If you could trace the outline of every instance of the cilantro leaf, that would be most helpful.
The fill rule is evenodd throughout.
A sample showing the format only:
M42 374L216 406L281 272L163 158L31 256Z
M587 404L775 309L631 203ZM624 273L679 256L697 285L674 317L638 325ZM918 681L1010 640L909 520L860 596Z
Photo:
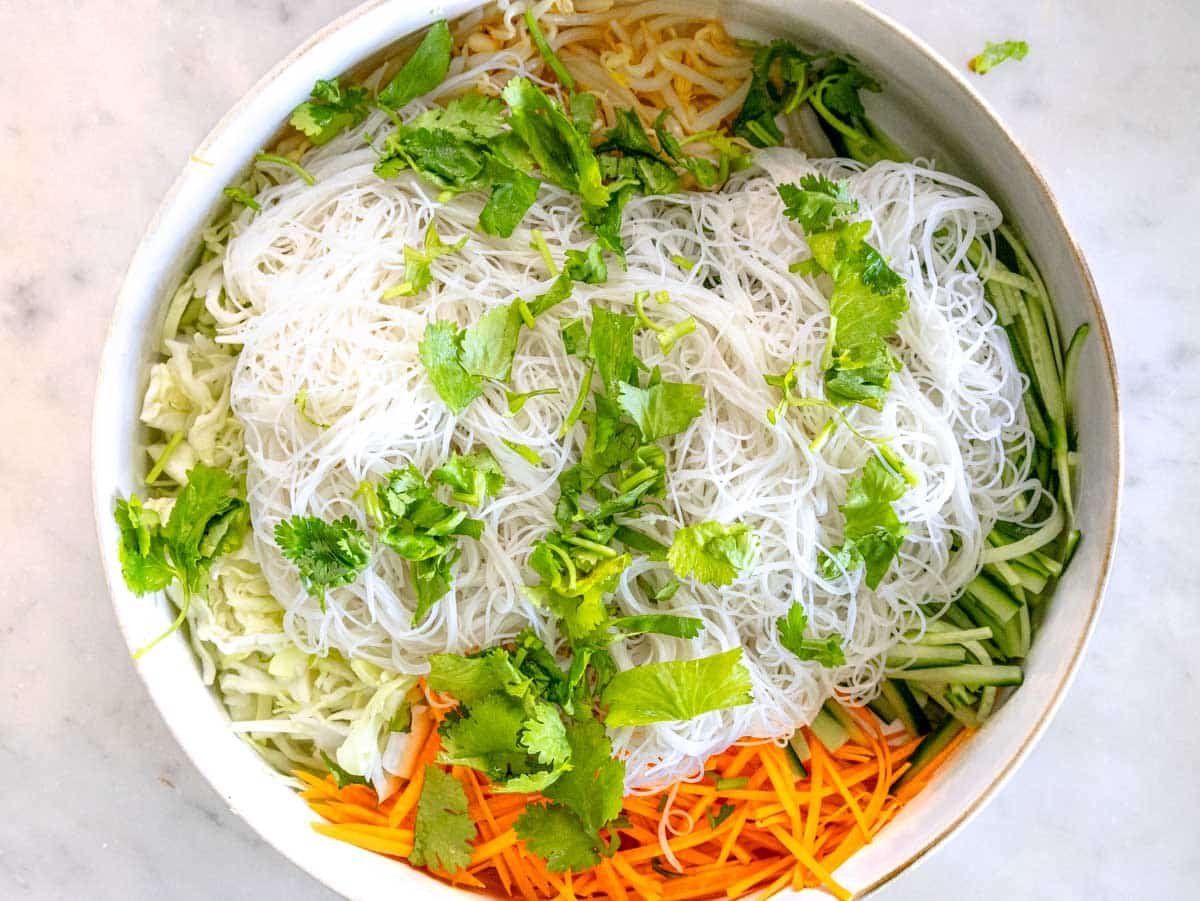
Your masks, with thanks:
M599 722L585 714L566 725L565 739L568 744L571 768L544 790L546 796L568 808L577 816L585 829L591 832L597 832L621 813L624 791L625 764L613 757L611 742Z
M256 211L261 211L261 205L255 197L244 189L236 186L229 186L223 189L223 194L232 201L247 207Z
M798 186L790 183L780 184L777 189L785 204L784 216L799 222L807 234L828 230L835 222L858 211L858 203L850 197L847 182L834 182L821 175L808 174L802 177Z
M464 370L472 375L498 380L507 380L510 376L522 322L516 303L505 306L495 307L485 313L464 331L462 339L461 365Z
M276 525L274 535L276 543L285 557L297 566L303 586L310 595L320 598L323 610L325 593L328 589L352 583L369 561L370 545L366 535L352 517L346 516L332 522L327 522L318 517L297 515Z
M467 715L446 719L441 731L443 747L438 759L441 763L468 766L486 774L494 781L502 781L512 774L520 774L527 770L527 752L521 744L521 733L526 721L524 705L504 692L492 692L470 705Z
M605 846L598 835L588 831L576 815L564 806L552 803L548 805L530 804L514 823L515 830L531 852L545 859L549 870L555 872L586 870L598 863Z
M885 339L895 332L900 318L909 307L904 280L888 267L882 256L866 242L871 222L842 223L832 230L809 235L808 241L815 263L832 276L834 287L830 300L833 333L826 350L825 385L827 398L837 404L858 403L880 410L890 385L890 376L898 364Z
M436 225L432 220L426 230L421 250L408 246L404 246L405 271L404 282L385 292L384 298L399 296L415 296L427 287L433 281L431 263L440 256L462 249L469 238L465 235L451 245L443 242L436 229Z
M627 382L634 370L633 334L637 326L636 317L611 312L601 308L594 308L592 325L589 341L589 354L595 360L606 390L615 394L618 385Z
M568 739L568 734L557 708L552 704L544 702L536 702L533 711L525 722L520 738L521 747L534 756L540 764L555 766L571 761L574 766L577 759L573 754L573 746ZM563 777L556 775L556 781Z
M803 605L794 600L785 616L777 619L776 624L782 645L802 660L813 660L827 667L841 666L846 663L840 636L831 636L824 640L805 638L804 634L807 627L807 617Z
M491 185L491 194L480 215L479 223L484 232L502 237L510 237L536 198L540 183L537 179L513 167L490 159L484 169L484 173Z
M548 608L561 617L568 636L573 640L586 638L594 633L607 621L608 613L604 598L615 590L621 575L632 561L628 554L617 555L605 547L607 555L586 574L579 573L575 555L571 554L567 544L553 535L537 543L530 557L530 565L542 578L542 584L525 588L527 595L538 605Z
M502 688L510 674L507 665L507 658L501 651L499 655L490 652L479 656L469 657L447 653L434 654L429 657L430 669L428 684L435 691L447 693L469 706L486 696Z
M489 451L483 450L465 455L455 454L430 474L433 480L450 487L454 501L472 506L479 506L487 496L496 496L505 483L505 477L498 463Z
M451 322L440 321L427 324L423 339L419 345L420 356L429 377L440 397L454 413L461 413L474 399L482 394L482 382L480 377L467 371L462 364L462 332Z
M682 432L704 408L705 404L702 387L696 384L659 381L647 388L642 388L626 383L620 384L618 400L621 409L637 424L645 441L650 442Z
M741 662L741 647L718 654L689 660L676 660L639 666L618 672L603 691L602 702L609 708L605 723L610 728L650 724L658 722L688 720L707 712L748 704L752 702L750 673Z
M839 507L845 518L843 543L822 559L822 574L829 579L836 578L842 569L849 571L865 565L865 582L871 589L877 588L908 531L891 504L900 499L906 491L905 481L895 474L876 456L872 456L867 462L860 477L851 480L845 504Z
M118 498L114 514L120 531L120 540L118 551L123 576L128 587L138 595L165 589L176 577L175 571L166 558L166 546L161 537L159 517L155 511L144 507L135 494L126 501Z
M584 251L566 250L563 272L572 280L590 284L601 284L607 281L608 275L607 267L603 258L603 250L599 244L594 242Z
M488 141L507 132L507 124L504 114L504 104L497 98L473 91L452 100L443 107L433 107L410 120L406 125L411 128L442 132L462 141Z
M984 50L970 60L968 64L969 68L976 73L982 75L1001 63L1009 59L1018 60L1024 59L1028 53L1029 47L1028 42L1009 40L997 43L985 42Z
M757 555L758 544L750 526L739 522L730 525L709 521L681 528L676 531L668 556L668 561L675 574L683 578L690 577L718 586L729 584L752 564Z
M588 141L576 129L563 112L559 104L524 77L514 77L503 87L502 96L510 108L510 126L523 142L545 178L567 191L578 194L586 206L603 207L609 202L612 192L603 182L599 163Z
M427 764L424 771L424 779L417 805L413 838L413 849L408 858L412 864L451 874L465 868L470 862L472 854L471 840L476 837L476 829L470 815L466 793L460 781L451 774L432 764Z
M198 463L187 474L187 482L174 500L167 522L163 524L157 512L144 506L136 496L116 501L114 515L120 534L118 552L122 573L128 587L137 594L163 590L178 579L183 595L176 618L164 632L134 653L135 659L140 657L178 629L186 619L193 593L203 591L208 573L215 559L240 547L249 517L248 507L243 499L236 495L234 481L226 472Z
M177 497L161 535L171 562L182 582L193 592L199 590L213 560L240 547L248 515L248 508L245 501L236 496L234 480L227 472L198 463L188 473L188 481Z
M433 24L409 59L378 95L377 100L380 106L390 110L398 110L416 98L428 93L442 83L449 69L452 46L452 37L446 20L439 20Z
M704 621L700 619L670 614L643 614L616 618L610 621L609 626L616 629L619 636L624 637L647 633L660 634L689 639L697 637L704 628Z
M313 144L319 146L328 142L344 130L356 126L365 119L368 112L366 89L357 85L349 85L343 88L338 78L327 80L319 80L315 83L309 100L296 107L289 120L291 125L306 135Z
M379 540L409 562L417 602L413 615L413 624L420 623L434 604L449 592L451 585L450 567L459 557L457 537L465 536L478 539L482 533L483 523L467 516L466 512L436 499L432 488L418 470L411 467L389 473L385 482L377 485L364 483L359 490L364 506L377 527ZM449 472L444 477L465 475L465 468L451 460ZM488 474L484 473L484 490L487 490Z
M777 115L788 110L804 87L812 58L786 40L777 40L757 48L753 57L751 85L745 101L732 126L733 133L757 147L775 146L783 142L783 134L776 122Z

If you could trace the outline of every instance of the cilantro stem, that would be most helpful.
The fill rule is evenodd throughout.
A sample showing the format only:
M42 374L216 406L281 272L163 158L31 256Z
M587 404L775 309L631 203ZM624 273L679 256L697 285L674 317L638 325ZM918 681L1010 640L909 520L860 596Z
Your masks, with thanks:
M170 437L158 459L147 473L143 480L144 484L149 485L157 479L172 455L185 438L185 432L181 430L176 432Z
M550 46L540 28L532 9L526 9L524 18L532 40L539 53L562 85L570 92L575 92L575 81L569 72Z
M168 628L149 643L134 651L132 656L134 660L138 660L168 637L180 629L186 618L190 608L191 594L184 577L178 576L183 593L183 600L177 616Z
M573 546L594 552L600 556L607 558L614 558L619 555L615 550L608 546L573 535L563 535L563 541Z
M809 445L810 449L814 452L820 452L835 432L837 424L837 420L831 417L824 425L818 434Z
M501 439L505 446L520 456L531 465L536 466L541 463L541 459L537 452L526 445L511 441L507 439Z
M617 490L618 494L623 494L641 484L654 478L660 472L656 468L647 466L618 483Z
M814 110L833 128L846 138L861 143L872 143L871 136L849 126L827 109L820 99L825 85L833 79L827 79L818 84L818 89L812 92L809 101Z
M880 455L891 468L895 472L903 478L908 485L914 486L918 483L918 479L902 458L885 443L877 443L877 448Z
M532 330L535 326L535 316L527 303L519 297L514 303L524 325Z
M693 317L689 316L664 331L660 330L660 334L657 336L660 347L664 355L669 354L676 342L681 338L694 332L696 328L696 323Z
M589 394L593 375L594 366L590 361L584 374L577 396L560 429L557 436L560 439L564 437L576 423L583 412L583 408Z
M275 163L290 169L311 187L317 183L315 177L296 161L288 157L278 154L262 152L255 155L255 161L266 163Z
M646 290L641 290L634 293L634 304L637 317L642 326L653 330L657 332L664 332L666 328L651 321L645 311L644 305L651 293Z
M555 263L548 245L543 234L540 230L535 228L531 232L531 240L530 244L531 248L536 249L542 257L550 276L557 277L559 270Z

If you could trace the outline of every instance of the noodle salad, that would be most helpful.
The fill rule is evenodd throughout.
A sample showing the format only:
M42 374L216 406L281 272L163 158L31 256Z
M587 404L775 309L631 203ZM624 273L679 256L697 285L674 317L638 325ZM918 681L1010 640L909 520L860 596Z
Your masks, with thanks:
M846 898L832 871L879 830L1015 686L1050 591L1080 540L1072 509L1074 370L1087 326L1062 343L1041 276L999 209L979 187L908 156L872 122L862 98L882 87L848 56L737 39L685 3L502 0L492 8L430 28L412 51L365 75L319 81L204 233L198 261L171 297L140 417L147 430L147 496L116 500L123 574L136 593L166 592L179 614L163 638L182 629L241 736L304 795L328 835L416 865L458 885L524 897L733 897L815 885Z

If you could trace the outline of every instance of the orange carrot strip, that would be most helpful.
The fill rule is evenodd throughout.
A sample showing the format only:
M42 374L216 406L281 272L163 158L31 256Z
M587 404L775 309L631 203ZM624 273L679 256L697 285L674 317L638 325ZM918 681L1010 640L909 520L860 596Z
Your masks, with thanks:
M613 866L625 879L637 893L639 898L649 901L661 897L661 891L654 880L640 873L620 855L615 855L610 859Z
M964 728L948 744L927 766L914 780L900 787L895 793L895 797L902 802L906 802L914 796L925 786L939 768L975 730Z
M502 851L516 844L518 838L514 830L509 830L498 835L493 838L475 846L472 856L472 864L488 859L493 858Z
M815 846L817 826L821 807L823 772L824 768L823 753L823 748L811 733L808 737L812 739L809 743L811 755L808 768L810 773L811 786L808 810L803 832L803 840L806 847L810 849Z
M724 863L730 855L737 841L739 834L744 827L749 816L750 811L747 806L736 812L725 822L731 824L729 833L722 845L718 858L718 862Z
M726 896L732 899L742 897L759 882L777 875L781 871L793 865L793 861L786 858L765 862L763 865L751 868L755 871L750 875L726 888Z
M617 901L628 901L629 897L609 860L605 858L594 870L600 883L603 887L606 895L610 899L617 899Z
M359 831L369 827L356 827L350 824L313 823L313 829L322 834L368 850L396 857L406 857L412 852L412 833L407 830L388 830L384 833Z
M780 827L772 827L770 831L794 856L819 878L824 886L842 901L848 901L851 897L850 893L832 878L830 872L809 853L806 848Z

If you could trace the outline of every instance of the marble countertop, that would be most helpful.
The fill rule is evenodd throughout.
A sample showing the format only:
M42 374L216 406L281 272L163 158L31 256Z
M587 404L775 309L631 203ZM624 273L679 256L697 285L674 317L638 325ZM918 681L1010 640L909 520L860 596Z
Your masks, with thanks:
M6 98L0 142L0 195L9 225L0 239L0 421L13 434L0 444L0 598L0 807L0 896L11 898L324 898L330 895L255 836L199 777L165 729L136 677L108 604L94 541L89 495L88 424L99 349L122 272L152 212L194 146L224 111L266 70L314 30L353 5L351 0L36 0L0 11L0 95ZM989 39L1025 37L1034 49L1023 63L1007 64L977 83L1046 173L1091 263L1118 347L1127 425L1127 495L1117 566L1095 640L1064 706L1037 749L991 805L940 851L879 894L880 899L1192 899L1200 876L1200 726L1188 715L1200 672L1192 653L1200 644L1194 572L1200 491L1200 310L1189 268L1200 246L1193 212L1200 206L1200 68L1195 51L1200 25L1194 0L1013 0L879 0L876 4L961 64Z

